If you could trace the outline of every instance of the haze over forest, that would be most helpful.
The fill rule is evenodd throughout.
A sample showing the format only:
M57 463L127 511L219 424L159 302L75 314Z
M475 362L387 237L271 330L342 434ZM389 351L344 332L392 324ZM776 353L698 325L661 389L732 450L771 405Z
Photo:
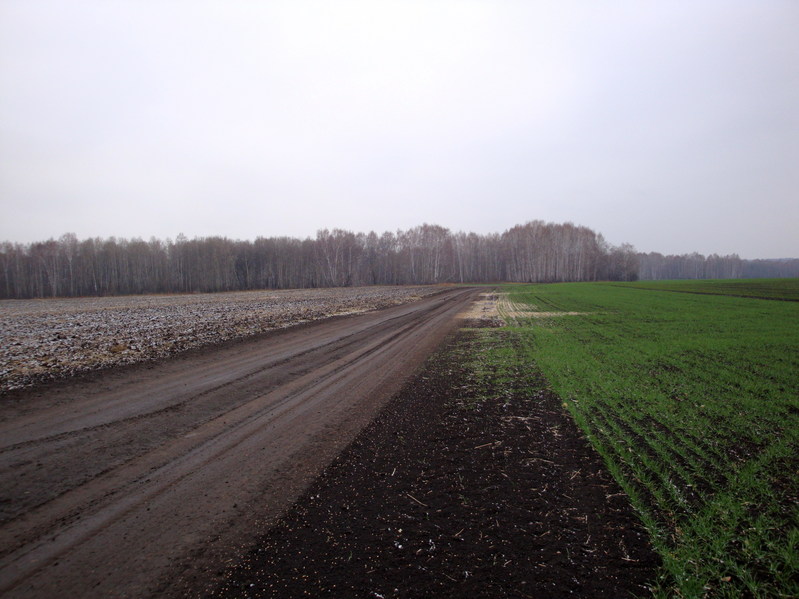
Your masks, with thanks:
M750 259L799 257L799 35L799 3L791 0L698 0L693 2L456 0L274 0L166 0L162 2L4 0L0 6L0 240L31 245L73 231L79 238L166 239L181 231L189 238L312 238L318 230L410 231L422 223L436 223L487 238L531 219L588 224L617 246L627 241L644 253L738 255Z
M339 229L318 231L315 238L259 237L254 242L215 237L189 239L181 234L174 240L97 238L80 240L73 234L31 244L0 243L0 298L15 298L160 293L213 292L238 290L444 283L538 282L696 278L700 279L799 276L799 260L743 260L736 255L724 256L641 254L628 244L613 246L589 227L532 221L498 234L454 233L442 226L425 224L405 231L363 234Z

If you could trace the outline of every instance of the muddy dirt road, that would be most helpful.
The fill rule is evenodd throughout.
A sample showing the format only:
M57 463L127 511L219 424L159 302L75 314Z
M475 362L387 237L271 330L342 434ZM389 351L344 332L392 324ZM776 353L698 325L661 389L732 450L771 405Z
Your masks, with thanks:
M122 369L17 395L0 405L0 594L4 597L143 597L161 595L182 582L212 577L233 549L263 532L372 417L456 324L456 315L469 305L479 291L458 289L395 308L298 327L224 347L197 352L156 365Z

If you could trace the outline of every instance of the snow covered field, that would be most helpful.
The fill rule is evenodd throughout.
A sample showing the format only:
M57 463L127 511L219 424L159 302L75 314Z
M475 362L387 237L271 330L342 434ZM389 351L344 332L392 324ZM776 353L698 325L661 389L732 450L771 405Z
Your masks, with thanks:
M386 286L305 290L276 290L186 295L156 295L92 298L0 301L0 393L42 382L113 365L128 364L161 358L190 349L341 314L358 313L408 302L439 291L440 286L390 287Z

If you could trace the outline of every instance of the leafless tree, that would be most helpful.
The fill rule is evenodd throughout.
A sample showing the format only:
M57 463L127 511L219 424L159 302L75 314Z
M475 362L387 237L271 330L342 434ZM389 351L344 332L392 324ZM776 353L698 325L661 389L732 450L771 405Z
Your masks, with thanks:
M210 292L239 289L292 288L381 284L464 283L509 281L536 282L686 278L733 278L743 276L799 276L799 260L745 261L736 255L724 256L639 254L629 245L613 246L588 227L534 220L499 234L454 233L438 225L425 224L405 231L359 234L340 229L318 231L316 238L260 237L253 241L235 241L222 237L188 239L182 233L175 240L98 238L80 240L73 234L26 245L7 242L0 244L0 266L3 278L0 297L8 298L174 292Z

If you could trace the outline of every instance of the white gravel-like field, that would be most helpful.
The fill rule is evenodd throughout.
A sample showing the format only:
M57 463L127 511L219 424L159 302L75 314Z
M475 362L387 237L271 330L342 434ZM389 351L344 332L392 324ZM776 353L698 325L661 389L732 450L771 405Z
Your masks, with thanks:
M183 295L156 295L92 298L0 301L0 393L79 373L115 365L128 364L162 358L190 349L254 335L271 330L338 315L357 313L413 301L441 290L434 286L394 287L372 287L301 290L281 290Z

